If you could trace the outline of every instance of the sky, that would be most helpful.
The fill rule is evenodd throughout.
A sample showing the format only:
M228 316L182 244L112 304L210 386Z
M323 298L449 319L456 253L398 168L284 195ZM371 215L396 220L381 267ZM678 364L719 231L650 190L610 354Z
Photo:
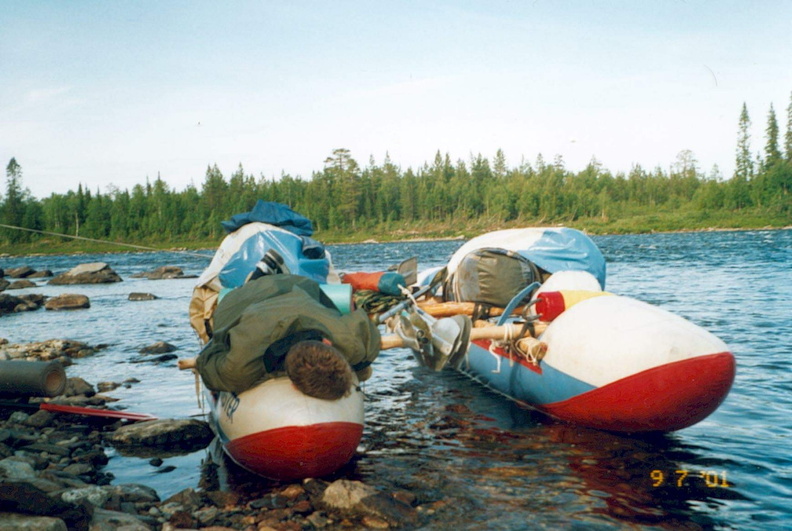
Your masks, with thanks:
M751 149L763 151L769 106L774 106L783 138L792 91L792 1L671 0L648 2L591 0L459 1L180 1L0 0L0 161L5 166L12 157L22 166L22 184L38 199L82 187L105 193L162 178L174 191L203 184L207 167L216 164L227 178L240 166L255 178L278 179L283 173L308 180L335 148L347 148L360 165L381 164L387 156L404 170L430 164L438 151L457 162L480 154L492 160L500 148L511 168L542 155L548 163L560 155L569 171L580 171L595 157L607 171L628 173L633 165L668 170L682 150L692 151L702 172L708 175L716 164L725 179L733 174L740 110L745 102L752 120Z

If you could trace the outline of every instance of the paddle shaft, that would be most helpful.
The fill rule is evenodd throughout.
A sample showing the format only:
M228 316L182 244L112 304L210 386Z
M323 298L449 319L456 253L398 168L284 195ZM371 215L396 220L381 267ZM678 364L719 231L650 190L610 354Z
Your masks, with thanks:
M50 403L49 402L33 403L23 403L6 400L0 400L0 407L43 410L52 412L121 419L140 421L145 420L155 420L158 418L150 414L127 412L115 410L91 408Z

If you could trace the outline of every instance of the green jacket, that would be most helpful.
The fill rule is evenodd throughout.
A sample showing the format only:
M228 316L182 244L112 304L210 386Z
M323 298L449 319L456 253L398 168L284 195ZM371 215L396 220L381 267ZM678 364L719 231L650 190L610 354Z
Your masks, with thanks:
M362 309L346 315L340 313L316 282L301 276L289 275L266 275L231 291L220 301L214 314L214 335L197 359L197 368L206 386L211 390L241 393L265 379L283 375L283 359L291 344L303 339L328 339L345 357L356 372L365 368L379 355L381 340L377 327Z

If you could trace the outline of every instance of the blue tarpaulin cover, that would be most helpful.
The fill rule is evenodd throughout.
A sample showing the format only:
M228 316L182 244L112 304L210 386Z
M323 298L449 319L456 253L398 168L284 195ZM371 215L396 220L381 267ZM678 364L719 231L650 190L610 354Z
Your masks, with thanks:
M230 220L221 222L222 227L229 233L233 232L248 223L255 222L262 222L277 226L300 236L311 236L313 232L312 222L300 214L294 211L287 205L275 202L266 202L259 199L251 211L232 216Z
M233 232L250 223L265 223L284 230L267 230L263 227L245 240L220 271L219 278L222 285L227 288L234 288L243 285L248 276L267 252L273 250L280 254L289 273L308 277L320 283L326 282L331 265L330 260L322 244L309 237L313 233L312 222L286 205L259 200L250 212L235 215L228 221L221 222L227 232Z

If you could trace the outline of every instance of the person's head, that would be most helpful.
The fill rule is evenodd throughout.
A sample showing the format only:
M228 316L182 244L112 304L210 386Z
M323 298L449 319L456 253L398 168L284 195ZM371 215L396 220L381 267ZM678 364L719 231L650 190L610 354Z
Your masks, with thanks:
M288 352L285 361L285 370L295 387L304 394L316 398L330 400L336 400L347 395L354 382L352 369L344 357L333 347L319 341L302 341L293 345Z

